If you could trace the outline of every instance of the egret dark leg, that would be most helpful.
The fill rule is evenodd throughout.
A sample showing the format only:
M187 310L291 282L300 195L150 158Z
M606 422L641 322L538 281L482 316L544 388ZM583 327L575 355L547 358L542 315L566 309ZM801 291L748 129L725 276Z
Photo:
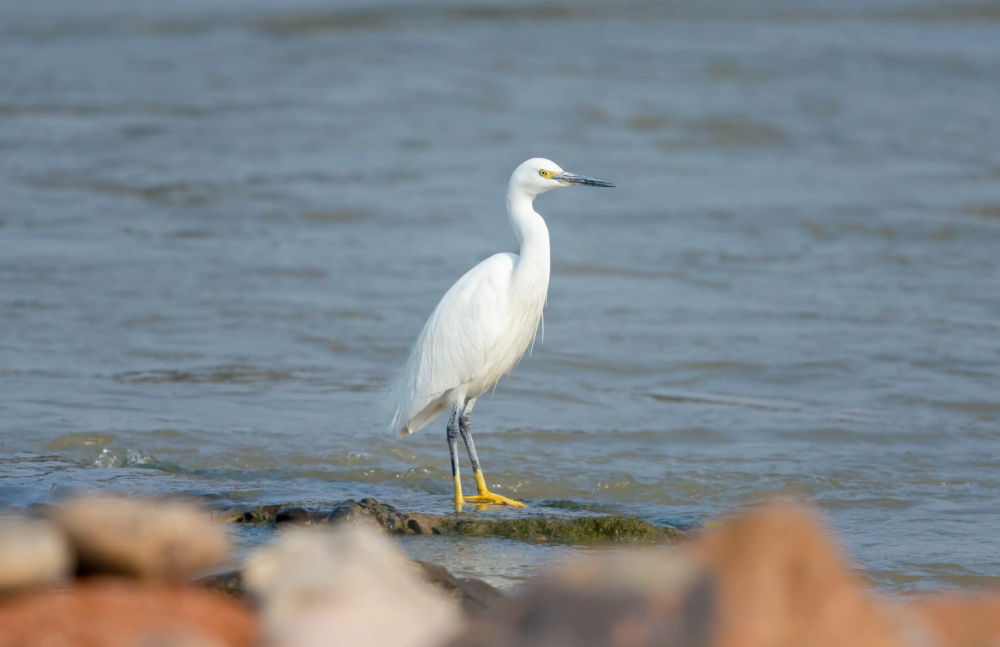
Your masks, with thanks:
M460 407L456 407L449 421L447 428L447 438L449 447L454 486L454 503L456 512L461 512L463 500L461 488L458 451L458 441L460 433L459 428Z
M459 430L467 449L474 473L478 475L481 471L480 465L471 433L470 420L471 410L476 399L471 399L466 404L459 418ZM479 480L477 476L477 485Z
M464 498L465 503L482 503L505 504L517 507L526 507L523 503L489 492L480 465L471 432L470 415L475 399L471 399L466 404L459 417L459 431L465 443L472 465L479 495Z

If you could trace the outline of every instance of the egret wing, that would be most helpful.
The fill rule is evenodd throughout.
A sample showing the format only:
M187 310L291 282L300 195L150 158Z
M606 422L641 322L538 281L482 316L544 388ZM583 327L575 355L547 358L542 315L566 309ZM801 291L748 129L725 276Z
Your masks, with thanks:
M390 407L393 412L392 429L403 434L413 433L439 415L448 404L442 400L451 390L473 381L489 372L491 355L504 329L511 276L518 256L512 254L496 254L474 267L452 286L437 305L411 349L407 362L389 392Z

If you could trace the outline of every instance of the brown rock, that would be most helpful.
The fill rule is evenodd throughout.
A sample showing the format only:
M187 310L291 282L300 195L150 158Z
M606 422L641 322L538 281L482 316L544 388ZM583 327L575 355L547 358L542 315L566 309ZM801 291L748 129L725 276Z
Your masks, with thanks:
M889 647L897 644L898 637L889 616L866 591L862 580L852 572L850 565L811 510L800 505L781 503L756 507L703 534L691 547L692 554L706 564L716 592L715 646L724 647L795 647L803 645L814 647Z
M563 566L510 601L496 605L490 613L479 617L454 646L473 647L596 646L638 647L658 645L684 647L897 647L903 644L892 617L871 598L810 511L800 506L782 504L758 507L698 537L689 545L672 550L660 548L581 561Z
M31 647L39 645L63 645L75 647L133 647L137 645L249 647L257 643L257 622L243 603L203 589L152 582L141 583L122 579L95 579L73 585L67 589L55 589L26 594L0 602L0 644L4 647Z
M391 505L383 504L372 498L366 498L359 501L350 500L333 508L327 518L327 522L332 525L339 525L365 523L371 523L392 534L423 534L424 527L418 522L411 524L412 520L408 514L401 512Z
M51 517L65 531L76 553L81 572L120 574L143 578L160 578L183 579L211 567L225 558L228 551L228 536L223 528L195 506L182 502L166 500L140 500L106 497L81 498L52 512Z
M63 579L71 573L74 566L74 560L66 536L51 522L13 517L0 519L0 592L7 592L26 587L52 583Z
M972 596L956 594L918 599L903 606L900 618L904 637L912 637L908 644L934 645L938 647L1000 647L1000 597Z
M486 610L504 598L503 594L496 588L484 581L476 578L457 578L447 569L442 566L420 561L413 562L422 570L425 580L439 588L452 598L460 603L465 611L469 612Z

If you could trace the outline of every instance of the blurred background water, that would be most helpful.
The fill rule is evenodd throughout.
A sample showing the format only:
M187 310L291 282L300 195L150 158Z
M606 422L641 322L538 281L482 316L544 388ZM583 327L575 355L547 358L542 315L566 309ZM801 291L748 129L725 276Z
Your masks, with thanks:
M615 181L619 189L563 191L535 203L551 228L553 266L544 340L476 411L477 441L489 484L536 507L561 500L667 523L698 524L738 505L776 494L806 497L822 506L866 573L889 591L1000 583L1000 260L1000 4L911 0L827 2L361 2L189 0L168 2L5 0L0 15L0 509L16 509L93 486L136 493L189 492L223 501L315 503L368 495L412 509L447 512L451 488L443 420L404 442L384 437L377 397L438 299L465 270L494 252L516 250L502 202L509 173L526 157L547 156L569 170ZM408 550L507 587L570 549L488 540L414 540Z

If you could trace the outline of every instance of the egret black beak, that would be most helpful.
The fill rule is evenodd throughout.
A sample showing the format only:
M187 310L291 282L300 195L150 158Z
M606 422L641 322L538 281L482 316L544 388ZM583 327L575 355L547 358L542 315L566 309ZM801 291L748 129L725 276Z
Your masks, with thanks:
M552 176L552 179L558 181L568 184L573 184L600 187L617 187L614 183L590 177L567 172L562 172Z

